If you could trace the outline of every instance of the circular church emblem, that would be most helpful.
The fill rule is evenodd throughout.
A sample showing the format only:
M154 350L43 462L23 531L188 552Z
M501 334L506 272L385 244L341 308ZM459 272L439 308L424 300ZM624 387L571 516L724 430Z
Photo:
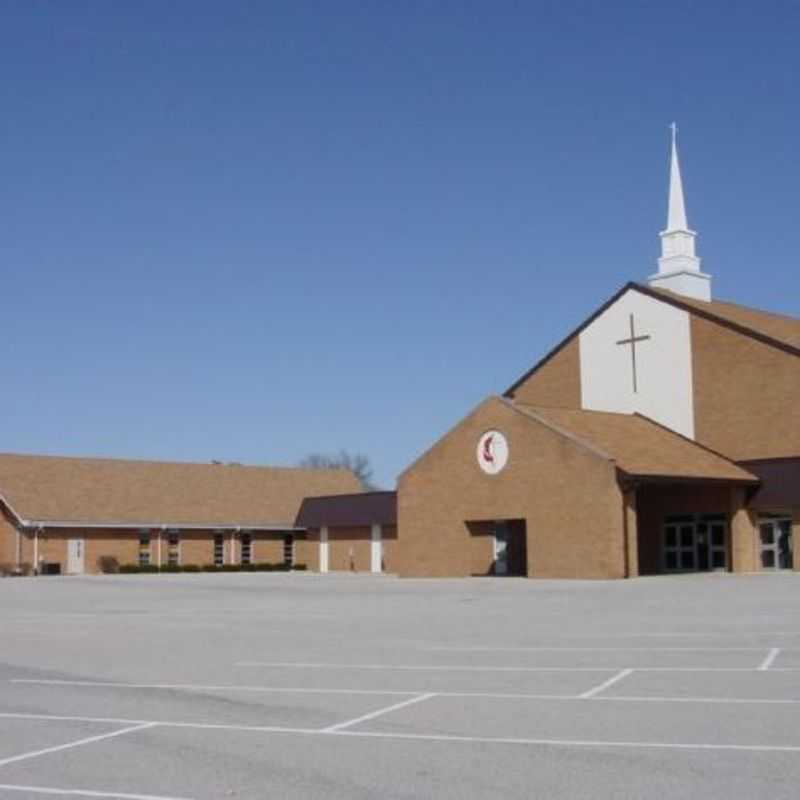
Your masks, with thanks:
M480 467L485 473L492 475L496 474L503 470L508 460L509 450L507 440L503 434L495 430L491 430L484 433L479 439L476 452L477 460Z

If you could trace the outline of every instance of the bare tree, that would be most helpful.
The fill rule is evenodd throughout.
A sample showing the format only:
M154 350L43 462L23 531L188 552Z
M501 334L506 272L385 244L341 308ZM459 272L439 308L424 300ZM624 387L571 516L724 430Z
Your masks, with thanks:
M341 450L338 454L332 455L317 453L313 453L307 456L299 462L299 466L308 468L327 469L349 469L359 481L363 490L368 491L376 489L376 485L372 482L373 470L368 457L360 453L354 454Z

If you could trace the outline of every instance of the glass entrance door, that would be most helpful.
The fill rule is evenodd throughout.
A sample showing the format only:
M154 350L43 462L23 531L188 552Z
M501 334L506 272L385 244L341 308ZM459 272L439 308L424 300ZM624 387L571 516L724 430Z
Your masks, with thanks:
M769 570L792 569L793 565L792 521L789 516L775 516L763 517L759 518L759 529L761 549L761 563L762 569Z
M666 517L663 529L662 569L666 572L682 572L724 570L728 569L727 526L725 515L705 514L707 515L677 515Z

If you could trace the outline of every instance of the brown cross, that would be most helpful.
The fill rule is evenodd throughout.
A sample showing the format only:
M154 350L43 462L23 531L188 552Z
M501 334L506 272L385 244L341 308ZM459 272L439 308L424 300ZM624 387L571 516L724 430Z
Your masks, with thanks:
M616 342L617 345L631 345L633 388L634 393L637 393L637 376L636 353L636 343L651 339L651 336L647 335L635 336L634 316L630 313L630 337Z

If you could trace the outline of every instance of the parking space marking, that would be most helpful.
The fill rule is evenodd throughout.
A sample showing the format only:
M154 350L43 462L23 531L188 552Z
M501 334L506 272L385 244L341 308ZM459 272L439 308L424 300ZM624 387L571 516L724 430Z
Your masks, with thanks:
M354 664L323 662L287 662L241 661L233 663L233 667L248 668L279 668L302 669L347 670L414 671L436 671L533 673L552 672L577 673L586 672L590 673L617 672L621 670L619 666L578 667L570 666L529 666L453 665L373 664L358 663ZM748 673L762 671L757 667L716 667L694 666L684 667L678 666L660 667L635 665L629 668L639 672L693 672ZM769 672L800 672L800 667L771 668Z
M536 667L514 666L446 665L407 665L385 664L352 664L308 662L275 662L243 661L234 663L235 667L290 668L295 669L347 669L397 671L445 671L492 672L616 672L620 667Z
M491 737L437 734L340 730L311 729L270 726L251 726L205 723L184 723L154 721L134 727L138 728L147 727L184 728L198 730L218 730L243 732L330 737L343 737L451 743L466 743L587 748L694 750L793 753L800 753L800 745L776 745L673 742L530 738L520 737ZM3 717L47 719L44 715L31 715L2 713ZM105 721L97 719L74 717L51 717L56 720ZM605 698L592 698L600 702ZM118 731L116 736L124 732Z
M424 693L403 701L347 721L326 727L320 732L327 733L333 733L343 731L360 723L375 719L395 711L427 700L437 696L436 693Z
M338 736L403 740L431 741L449 743L467 743L590 748L658 749L677 750L711 750L765 752L783 752L800 753L800 745L751 745L699 743L615 741L567 739L525 738L466 736L438 734L411 734L388 732L341 731Z
M763 652L764 646L724 647L660 646L651 647L641 646L617 647L569 646L426 646L419 648L426 651L437 652L588 652L592 653L623 652L739 652ZM783 648L789 650L793 650L798 648Z
M0 791L19 792L34 794L79 797L102 798L109 798L113 800L191 800L188 798L169 797L158 795L126 793L96 790L78 789L66 789L54 787L28 786L24 785L0 784Z
M607 681L580 694L488 691L460 691L438 690L429 694L445 698L508 699L533 700L560 700L564 701L588 699L616 701L669 703L760 704L800 704L800 698L762 698L642 695L621 695L599 696L599 693L630 674L648 670L630 668L618 672ZM351 688L246 686L230 685L160 684L68 681L21 679L10 679L10 683L63 686L78 688L101 688L139 690L164 689L189 692L206 691L225 691L277 694L363 696L387 696L410 697L422 694L421 689L371 689ZM114 724L144 724L145 721L113 718L75 717L69 716L62 719ZM0 712L0 718L61 719L53 715L31 714L18 714L14 712ZM750 669L745 672L758 672L762 670ZM769 670L774 674L780 670Z
M759 671L768 671L782 650L779 648L772 648L764 659L761 663L758 668Z
M155 727L158 724L154 722L147 722L130 726L110 733L93 736L56 746L17 755L0 760L0 767L10 764L69 749L105 740L121 736L130 733Z
M418 693L418 689L409 691L348 688L281 687L259 686L186 684L132 683L93 681L78 681L47 679L9 679L9 683L35 685L98 688L185 691L226 691L276 693L324 694L405 696Z
M630 675L633 671L633 669L623 669L609 679L585 692L580 695L580 699L589 699L594 697L602 692L606 689L614 685Z

